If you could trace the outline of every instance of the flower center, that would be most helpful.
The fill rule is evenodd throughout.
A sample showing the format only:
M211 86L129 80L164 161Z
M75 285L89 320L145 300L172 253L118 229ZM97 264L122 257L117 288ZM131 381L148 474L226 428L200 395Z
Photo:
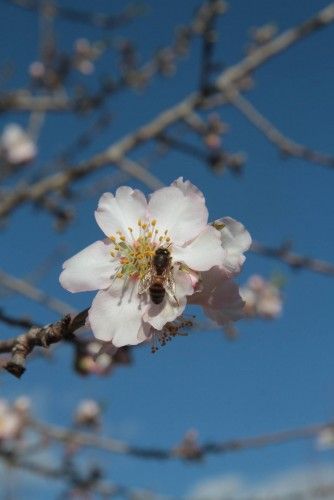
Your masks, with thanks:
M157 227L157 222L155 219L143 222L140 218L137 223L139 228L139 235L137 239L132 235L134 231L132 227L127 227L131 238L127 240L126 236L121 231L117 231L115 235L110 235L109 238L113 246L111 256L119 261L119 266L116 277L120 278L127 277L131 277L137 279L142 279L152 266L152 260L157 248L170 245L171 240L168 234L168 230L161 232Z

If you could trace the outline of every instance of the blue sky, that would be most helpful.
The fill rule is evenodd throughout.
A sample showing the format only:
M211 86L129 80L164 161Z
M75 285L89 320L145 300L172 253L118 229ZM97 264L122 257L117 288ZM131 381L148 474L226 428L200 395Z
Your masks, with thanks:
M71 350L66 346L57 348L51 361L31 360L27 372L20 382L3 374L0 381L1 397L15 398L18 394L29 393L40 416L51 422L66 426L77 402L83 398L92 397L106 404L105 433L136 444L169 447L178 443L189 428L197 429L201 440L222 440L330 420L334 414L333 330L331 309L333 284L330 278L305 271L293 272L280 263L249 254L239 283L255 272L268 277L274 272L282 272L286 277L284 315L275 322L244 322L239 324L240 336L236 342L227 342L221 332L203 332L177 339L152 357L149 348L136 349L134 366L119 369L111 378L80 378L71 371ZM211 219L229 215L243 222L256 240L272 245L291 239L297 252L332 261L334 252L332 195L334 174L330 169L295 159L282 160L275 149L234 109L227 107L220 110L222 119L231 126L224 143L229 151L244 151L248 157L243 176L215 175L197 160L174 152L151 168L166 185L181 175L200 187L206 197ZM256 71L255 86L249 93L248 98L283 131L292 138L324 152L333 153L334 79L333 65L334 27L330 26L300 43ZM273 474L299 466L317 465L333 458L329 453L320 454L314 450L314 443L302 441L263 450L209 457L201 464L147 461L97 453L110 479L129 486L144 487L166 494L181 495L203 478L237 473L248 481L261 481ZM70 295L59 286L58 277L62 260L102 236L93 219L98 196L81 202L75 222L62 234L55 233L49 216L27 207L17 211L1 234L0 259L2 268L17 276L25 276L58 245L64 248L62 257L39 284L42 289L80 309L86 308L93 294ZM186 96L196 85L199 73L198 60L200 45L196 42L191 56L181 62L176 76L169 80L155 79L147 93L121 94L107 105L115 119L96 142L77 156L78 160L102 150L115 140ZM274 21L281 30L302 21L325 5L325 1L231 0L229 13L219 21L220 38L216 58L228 65L243 57L248 28ZM0 61L14 63L14 75L5 88L15 88L26 82L28 64L37 57L38 25L36 15L1 3ZM122 31L138 44L144 61L157 48L169 43L174 25L187 23L198 3L194 0L162 2L150 0L148 13ZM88 119L54 115L47 118L40 140L36 171L88 124ZM2 304L8 313L28 315L44 323L56 319L56 315L27 300L9 297ZM80 36L95 40L100 36L98 30L63 21L57 23L59 45L64 49ZM28 115L1 115L0 128L12 120L26 126ZM95 4L100 11L120 10L122 3L98 0ZM98 67L99 75L113 71L107 57ZM54 498L57 485L42 498ZM9 335L13 332L1 325L1 336ZM74 1L61 1L61 5L77 5ZM86 452L87 462L93 462L92 453ZM146 188L135 181L130 181L132 186ZM112 166L101 175L115 170Z

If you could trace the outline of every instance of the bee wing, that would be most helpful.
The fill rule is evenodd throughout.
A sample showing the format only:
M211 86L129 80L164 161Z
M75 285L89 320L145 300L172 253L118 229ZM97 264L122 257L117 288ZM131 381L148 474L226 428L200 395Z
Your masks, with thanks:
M166 274L165 289L167 293L177 304L178 306L178 301L176 297L176 290L175 281L172 273L172 269L170 268Z
M153 275L152 271L150 269L143 277L140 281L139 284L138 293L141 294L145 293L149 288L152 283Z

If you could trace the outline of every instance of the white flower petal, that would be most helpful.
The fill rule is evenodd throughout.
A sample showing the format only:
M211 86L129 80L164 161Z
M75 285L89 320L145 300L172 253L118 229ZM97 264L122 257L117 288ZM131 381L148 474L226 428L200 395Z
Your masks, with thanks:
M205 203L204 197L190 184L183 183L182 189L178 186L174 185L160 189L153 193L150 198L148 206L150 217L157 219L157 227L160 231L160 234L167 230L169 235L174 243L178 245L182 245L196 237L206 226L208 218L208 212Z
M174 181L170 186L174 186L178 188L182 191L184 195L189 196L196 196L200 197L203 201L205 204L205 201L203 193L194 185L188 180L184 181L183 178L184 177L180 177Z
M89 322L95 337L100 340L105 341L112 341L113 345L117 347L121 347L125 345L135 345L141 342L146 338L145 333L149 328L142 324L143 302L138 294L138 282L131 280L126 284L123 280L117 278L108 290L98 292L89 311Z
M192 294L194 290L192 285L192 281L189 275L185 272L178 269L174 269L173 274L175 282L175 293L178 303L166 293L165 297L162 303L158 305L151 302L143 316L144 321L152 325L155 329L160 330L164 327L167 322L172 321L182 314L187 302L186 296Z
M225 252L221 245L220 233L214 227L208 226L190 243L183 247L173 246L173 260L176 262L183 262L190 268L196 271L206 271L215 266L220 266L223 264L225 256Z
M118 265L113 259L110 254L111 246L107 241L97 241L64 262L63 270L59 278L61 285L66 289L71 292L89 291L108 288L110 285L112 277Z
M245 260L243 253L249 249L252 240L249 233L241 223L230 217L226 217L214 222L214 224L221 223L225 226L220 231L222 245L226 252L224 263L224 267L229 274L235 274L240 272L241 267Z
M136 239L139 235L138 219L146 219L147 204L146 199L142 192L126 186L124 186L117 189L115 197L110 193L104 193L99 200L98 207L95 213L95 217L98 224L104 233L108 236L112 235L119 231L129 238L131 238L128 228L133 227L133 235Z

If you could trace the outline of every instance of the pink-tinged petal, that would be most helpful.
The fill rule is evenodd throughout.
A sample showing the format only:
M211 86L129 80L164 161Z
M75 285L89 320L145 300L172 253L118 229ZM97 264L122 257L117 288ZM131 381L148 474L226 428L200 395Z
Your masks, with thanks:
M194 185L188 180L184 181L183 178L184 177L180 177L174 181L170 186L174 186L178 188L182 191L184 195L189 196L196 196L200 197L203 201L205 204L205 201L203 193Z
M196 271L206 271L215 266L220 266L223 264L225 256L225 252L221 244L220 233L214 227L208 226L190 243L183 247L173 246L173 251L172 253L174 262L183 262L190 268Z
M142 322L143 309L144 305L138 293L138 282L131 280L127 283L122 279L116 279L108 290L98 292L89 311L89 322L94 335L98 339L104 341L111 341L115 347L120 347L127 345L135 345L143 341L145 336L144 326Z
M114 235L119 230L130 239L131 237L128 227L133 227L133 235L136 239L139 235L138 219L146 219L147 204L146 199L142 192L126 186L124 186L117 189L115 196L110 193L104 193L99 200L98 207L95 213L95 217L98 224L104 233L108 236Z
M189 303L194 304L200 305L204 307L209 305L212 293L217 287L222 280L226 280L226 275L219 268L215 266L208 271L201 273L201 278L198 286L197 287L198 291L195 290L195 292L189 299Z
M107 241L97 241L95 242L64 262L63 266L63 270L59 278L61 285L70 292L90 291L100 289L104 289L109 287L113 276L118 265L114 260L110 254L111 246Z
M245 260L243 253L249 249L252 241L249 233L241 223L229 217L225 217L214 222L215 227L221 223L223 227L220 229L221 241L222 245L226 252L224 263L224 267L229 275L239 273Z
M153 193L150 198L148 206L150 218L157 219L157 227L161 234L166 230L174 243L178 245L182 245L193 239L205 228L208 218L208 212L205 203L204 197L195 190L191 188L189 182L189 186L181 188L174 185L160 189Z
M239 291L239 286L231 279L226 280L221 280L219 284L212 293L208 309L218 311L218 316L221 316L220 324L223 324L223 318L227 317L227 321L235 321L243 316L243 312L244 302L241 297Z
M161 330L167 322L172 321L182 314L187 302L187 296L192 294L194 290L190 276L185 272L178 269L174 269L173 274L175 282L175 293L177 300L177 302L166 293L165 297L162 303L158 305L150 303L143 317L144 321L150 324L157 330Z
M227 295L223 306L219 309L204 308L204 312L210 319L214 321L219 325L228 325L243 318L245 313L243 312L244 306L244 302L240 298L239 294L234 296L230 296L230 291L227 291L226 295Z
M230 279L226 279L225 273L220 269L216 267L202 274L202 290L198 293L194 293L189 299L189 303L203 306L205 314L220 325L228 324L232 321L236 321L244 316L243 310L244 302L240 296L237 284Z

